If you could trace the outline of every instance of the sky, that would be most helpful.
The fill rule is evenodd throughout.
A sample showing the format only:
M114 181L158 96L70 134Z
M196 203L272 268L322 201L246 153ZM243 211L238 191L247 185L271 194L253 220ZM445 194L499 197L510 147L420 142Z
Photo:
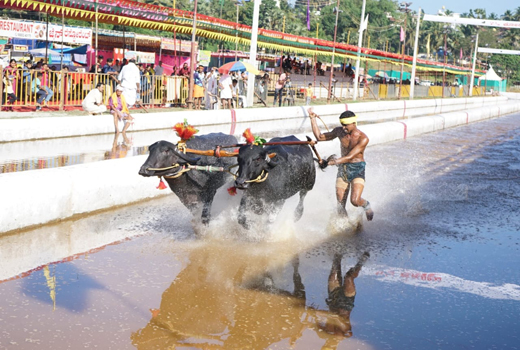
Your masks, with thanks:
M485 9L488 15L493 12L499 16L501 16L506 10L510 10L514 13L517 7L520 7L520 2L513 0L452 0L449 1L445 0L406 0L407 2L411 1L412 3L411 8L416 11L420 6L426 14L436 14L438 10L444 6L449 10L456 13L467 13L470 9L483 8Z

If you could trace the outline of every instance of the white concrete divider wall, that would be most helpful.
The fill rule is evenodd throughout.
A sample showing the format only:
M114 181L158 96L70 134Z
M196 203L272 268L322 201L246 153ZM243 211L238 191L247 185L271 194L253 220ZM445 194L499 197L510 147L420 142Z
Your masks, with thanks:
M299 120L307 114L306 107L285 107L281 108L254 108L234 110L168 112L136 114L133 130L138 131L164 129L170 128L176 123L182 121L186 118L194 125L198 127L206 125L227 125L232 124L226 132L236 133L233 127L236 123L247 123L261 121L273 121L284 128L286 120L295 119ZM360 120L371 121L391 120L398 118L408 118L489 105L495 105L507 102L507 97L477 97L471 98L415 100L411 101L402 100L398 101L367 102L351 104L320 105L314 107L315 112L324 117L331 116L337 116L348 109L352 109L355 113L360 115ZM109 114L97 116L84 116L0 119L0 142L20 141L64 137L114 133L113 119Z
M167 194L171 194L170 190L157 191L158 178L142 178L137 172L147 156L138 156L128 158L118 159L66 167L4 174L0 174L0 191L3 199L0 205L0 233L69 218L73 216L109 208ZM360 127L369 136L371 145L403 139L412 136L435 131L509 113L520 111L520 101L499 106L494 106L472 109L462 112L457 112L400 121L366 125ZM325 142L317 146L321 154L337 153L339 146L337 142ZM273 131L272 123L267 122L263 124L270 126Z

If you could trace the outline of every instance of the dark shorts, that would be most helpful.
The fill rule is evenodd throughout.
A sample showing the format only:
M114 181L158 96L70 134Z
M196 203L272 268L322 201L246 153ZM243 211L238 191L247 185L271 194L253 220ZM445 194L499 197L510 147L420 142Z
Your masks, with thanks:
M336 312L342 310L351 311L354 307L355 296L349 297L345 296L343 287L341 286L334 289L333 291L329 292L328 299L327 297L326 302L329 307L331 311Z
M344 182L348 183L352 182L355 178L365 179L365 174L366 162L358 162L356 163L347 163L338 165L338 172L337 177L342 179Z

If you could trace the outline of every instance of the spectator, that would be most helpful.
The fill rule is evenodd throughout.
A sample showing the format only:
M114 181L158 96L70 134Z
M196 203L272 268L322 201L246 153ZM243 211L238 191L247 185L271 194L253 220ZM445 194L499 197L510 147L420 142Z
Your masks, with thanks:
M221 90L220 97L222 102L223 108L224 109L228 108L227 107L231 108L232 90L232 80L229 74L223 74L219 81L219 86Z
M275 85L275 92L274 97L273 106L275 106L277 98L278 98L279 102L279 107L281 107L283 91L287 78L290 73L282 73L279 77L279 78Z
M122 132L124 133L133 122L133 118L130 114L128 108L125 98L123 94L124 89L122 86L118 85L115 92L111 96L109 99L109 106L111 113L114 117L115 133L119 133L119 122L125 123Z
M155 75L160 76L162 76L164 73L164 68L162 66L162 61L160 61L159 60L158 65L155 69Z
M306 89L305 94L306 92L306 106L309 106L311 103L312 95L313 97L312 83L309 83L307 88Z
M121 63L119 59L118 58L115 62L114 66L113 67L116 72L119 73L121 69Z
M193 97L193 105L196 110L200 109L201 103L204 96L204 87L203 83L204 77L204 71L203 73L204 67L200 64L195 72L194 72L193 76L194 80Z
M7 99L8 103L13 104L17 99L15 92L17 91L16 87L17 85L18 69L17 64L15 59L11 59L8 67L4 68L3 82L4 86L2 99L2 103L5 103L5 99ZM5 111L13 111L13 107L5 107Z
M247 103L246 98L244 95L240 95L239 86L238 87L238 82L235 78L232 82L232 91L233 101L237 101L237 108L240 106L240 102L242 102L242 106L243 108L247 107Z
M42 75L41 82L41 86L46 92L46 96L44 100L44 105L47 106L48 102L49 102L53 95L52 84L50 76L50 71L47 63L43 63L41 66Z
M93 65L92 65L90 70L89 73L102 73L102 62L104 58L103 56L99 55L97 59L97 62Z
M206 83L206 87L205 92L206 92L205 99L205 106L207 110L213 109L215 104L215 100L217 96L218 90L218 72L216 67L213 67L210 72L206 75L205 79ZM218 98L217 101L218 103Z
M140 80L140 72L135 63L135 56L132 56L129 60L128 64L123 67L119 75L118 80L122 83L120 84L123 89L123 94L125 98L127 104L129 109L136 104L136 101L140 92L141 85Z
M146 67L146 71L152 76L156 74L155 73L154 64L150 64Z
M41 106L42 101L44 100L47 95L47 93L45 89L41 86L41 81L42 73L38 71L32 81L31 86L31 91L36 94L37 104L36 111L41 111L42 107Z
M184 63L182 68L179 70L178 75L181 76L189 77L190 75L190 71L187 63Z
M178 74L178 70L176 66L174 65L172 68L172 72L171 76L177 76Z
M21 96L26 96L28 91L30 90L30 86L32 78L32 62L29 60L24 63L24 65L22 69L22 83Z
M106 106L102 104L103 100L103 93L105 88L105 84L98 82L96 88L90 91L85 98L82 103L82 109L94 115L101 114L107 110Z
M114 67L114 62L112 58L108 58L105 65L103 66L102 71L103 74L107 74L109 80L105 82L106 84L111 86L113 88L110 90L114 91L116 86L119 82L117 78L118 73Z

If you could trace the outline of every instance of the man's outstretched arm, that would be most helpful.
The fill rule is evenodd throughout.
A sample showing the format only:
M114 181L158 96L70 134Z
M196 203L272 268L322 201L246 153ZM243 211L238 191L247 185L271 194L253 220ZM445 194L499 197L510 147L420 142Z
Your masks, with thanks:
M334 132L334 131L322 134L317 124L316 118L319 116L313 112L312 108L309 108L308 111L312 129L314 135L318 141L324 141L331 140L337 137L337 136Z

